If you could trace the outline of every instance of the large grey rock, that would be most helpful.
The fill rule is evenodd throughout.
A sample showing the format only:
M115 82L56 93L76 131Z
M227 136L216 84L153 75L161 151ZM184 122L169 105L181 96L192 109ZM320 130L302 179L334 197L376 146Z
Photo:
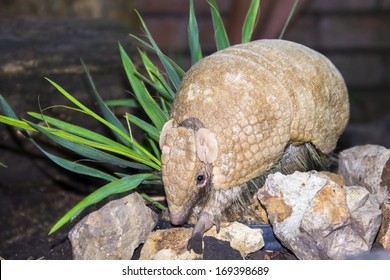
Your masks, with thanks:
M326 175L314 171L305 173L297 172L290 175L284 175L276 173L269 176L263 188L259 190L258 195L260 201L265 207L276 236L288 248L300 259L340 259L369 251L380 226L381 216L380 206L375 196L369 193L365 188L340 186Z
M134 193L123 198L109 202L100 209L91 213L85 217L70 231L69 236L72 245L73 259L80 259L99 260L106 259L131 259L134 251L140 244L144 242L151 231L155 226L157 222L157 214L146 206L142 197L138 193Z

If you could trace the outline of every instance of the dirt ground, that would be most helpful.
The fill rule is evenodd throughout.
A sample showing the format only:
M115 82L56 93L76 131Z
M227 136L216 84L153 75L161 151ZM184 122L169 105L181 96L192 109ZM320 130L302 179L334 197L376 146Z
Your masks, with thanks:
M64 260L72 258L70 242L67 238L67 234L66 227L53 235L48 236L49 229L57 219L61 217L72 206L83 197L81 194L74 193L63 188L49 181L44 181L38 187L34 182L17 185L9 185L2 183L0 190L1 191L0 206L0 227L1 225L0 238L1 242L0 249L0 256L5 259L62 259Z

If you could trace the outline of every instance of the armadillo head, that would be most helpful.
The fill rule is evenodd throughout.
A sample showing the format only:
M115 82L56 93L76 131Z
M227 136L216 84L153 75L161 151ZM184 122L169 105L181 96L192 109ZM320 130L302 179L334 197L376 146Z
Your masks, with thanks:
M204 127L199 119L190 118L178 124L172 119L166 123L162 130L160 138L160 147L162 151L162 176L172 224L183 224L187 219L193 208L208 192L207 190L212 186L212 164L216 160L218 152L218 145L215 135L209 130Z

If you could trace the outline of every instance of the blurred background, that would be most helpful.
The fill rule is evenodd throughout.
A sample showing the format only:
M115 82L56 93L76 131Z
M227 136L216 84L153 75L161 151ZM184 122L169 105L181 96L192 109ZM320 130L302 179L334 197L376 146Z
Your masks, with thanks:
M87 63L105 64L108 69L118 63L116 45L118 39L122 43L129 43L128 33L140 34L139 22L133 10L138 10L143 17L160 47L168 54L185 60L188 54L186 37L187 31L189 0L52 0L0 0L0 41L1 45L0 72L3 77L31 67L36 68L36 79L40 78L40 74L51 74L54 69L40 69L39 62L32 57L27 61L24 56L18 58L23 46L17 44L24 38L26 51L36 51L36 59L46 56L50 67L69 68L64 60L62 65L56 65L54 60L40 49L34 49L34 43L45 37L42 48L50 48L59 56L63 50L67 51L67 61L77 61L72 70L77 70L79 57L85 59ZM331 59L344 76L351 95L352 107L351 122L375 121L389 114L390 96L390 0L326 0L301 0L296 13L284 37L285 39L301 43L321 52ZM295 0L262 0L260 18L253 39L277 38ZM239 43L241 36L241 28L250 0L217 0L232 43ZM194 0L200 33L200 38L204 53L210 53L215 50L209 6L205 0ZM13 88L0 88L5 95ZM15 25L21 19L28 20L26 24ZM93 52L97 57L87 61L91 54L86 52ZM57 68L55 73L66 71ZM5 31L11 25L11 30Z
M129 84L125 80L118 49L118 40L135 58L137 46L127 34L141 34L140 25L134 9L139 11L161 49L187 68L190 62L186 36L187 32L189 1L181 0L0 0L0 91L20 117L26 117L26 111L39 111L39 105L43 108L55 104L63 104L64 100L43 77L48 77L62 86L85 104L91 106L88 86L80 62L81 57L88 66L100 93L105 100L128 97ZM339 149L364 144L380 144L390 148L390 0L301 0L284 38L310 47L322 53L332 61L344 76L349 90L351 105L351 116L350 123L340 142ZM0 125L0 160L9 167L0 171L0 213L10 213L10 215L0 215L0 257L11 258L69 258L67 246L59 236L46 237L48 229L67 209L99 185L56 168L29 144L7 127ZM260 15L253 39L277 38L295 0L261 0ZM217 0L222 15L232 44L240 42L242 24L251 0ZM203 53L208 54L215 51L210 10L206 0L194 0ZM52 109L54 117L73 122L79 122L79 116ZM83 125L90 128L94 125L83 119ZM68 231L66 227L62 232L64 237Z

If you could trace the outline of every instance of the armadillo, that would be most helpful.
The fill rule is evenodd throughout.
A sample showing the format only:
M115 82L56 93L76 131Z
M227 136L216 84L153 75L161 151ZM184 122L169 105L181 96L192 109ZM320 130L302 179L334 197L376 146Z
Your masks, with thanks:
M202 238L204 233L215 224L218 227L226 212L246 193L250 182L263 175L275 171L291 173L297 170L305 171L313 167L310 163L317 160L321 164L321 159L332 152L349 119L349 103L346 85L339 71L325 56L305 46L290 41L276 40L260 40L232 46L205 57L189 69L183 79L172 106L170 119L163 127L160 137L160 147L162 151L162 177L172 224L179 225L185 223L190 215L196 215L197 221L187 247L198 253L202 252Z

